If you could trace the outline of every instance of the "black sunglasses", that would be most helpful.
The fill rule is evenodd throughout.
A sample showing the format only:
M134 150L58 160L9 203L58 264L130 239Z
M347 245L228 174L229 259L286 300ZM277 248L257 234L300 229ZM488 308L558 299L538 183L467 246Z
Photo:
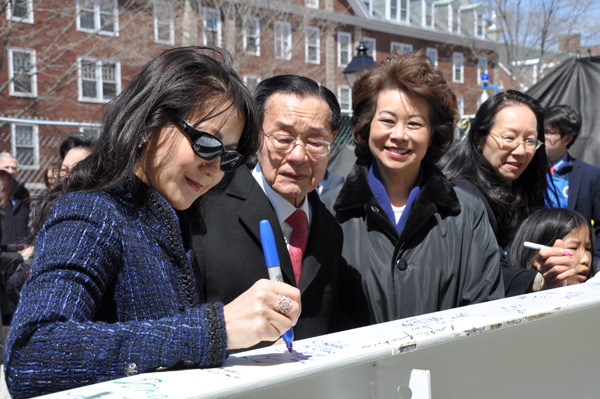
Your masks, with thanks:
M205 160L210 161L220 156L220 169L224 172L231 172L241 165L244 160L244 156L235 151L230 151L226 149L220 139L209 133L195 129L194 127L184 120L180 118L172 120L191 140L191 146L196 155Z

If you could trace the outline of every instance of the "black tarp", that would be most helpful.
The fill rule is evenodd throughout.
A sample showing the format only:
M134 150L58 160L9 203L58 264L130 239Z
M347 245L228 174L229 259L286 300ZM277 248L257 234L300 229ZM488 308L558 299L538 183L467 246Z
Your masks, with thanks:
M565 60L558 66L529 89L526 93L540 101L543 106L564 104L568 105L579 111L582 116L582 129L576 141L569 150L570 154L576 158L600 167L600 108L599 104L600 94L600 56L578 58L574 57Z

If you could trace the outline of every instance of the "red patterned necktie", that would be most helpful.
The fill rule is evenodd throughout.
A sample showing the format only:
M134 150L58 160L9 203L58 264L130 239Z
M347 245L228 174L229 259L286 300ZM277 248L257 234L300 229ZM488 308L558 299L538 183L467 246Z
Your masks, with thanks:
M299 209L286 219L286 221L293 229L290 239L288 249L292 264L297 285L298 284L302 268L303 257L307 242L307 218L305 212Z

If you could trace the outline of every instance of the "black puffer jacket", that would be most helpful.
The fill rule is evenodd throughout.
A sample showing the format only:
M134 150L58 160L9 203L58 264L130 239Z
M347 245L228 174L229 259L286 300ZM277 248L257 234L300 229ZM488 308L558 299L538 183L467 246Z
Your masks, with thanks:
M341 188L334 205L335 216L345 232L343 254L349 266L343 271L340 285L342 306L359 325L378 323L443 310L504 297L504 289L500 271L500 253L481 200L461 189L453 187L434 165L422 165L424 182L420 195L412 206L406 224L400 236L373 194L368 182L369 161L358 160Z

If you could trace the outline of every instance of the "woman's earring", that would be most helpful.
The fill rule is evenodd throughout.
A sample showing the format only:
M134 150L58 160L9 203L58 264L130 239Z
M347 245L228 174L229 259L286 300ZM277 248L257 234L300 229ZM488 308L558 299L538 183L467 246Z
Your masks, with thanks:
M142 138L142 139L138 145L137 144L137 149L141 149L147 142L147 139L145 135Z

